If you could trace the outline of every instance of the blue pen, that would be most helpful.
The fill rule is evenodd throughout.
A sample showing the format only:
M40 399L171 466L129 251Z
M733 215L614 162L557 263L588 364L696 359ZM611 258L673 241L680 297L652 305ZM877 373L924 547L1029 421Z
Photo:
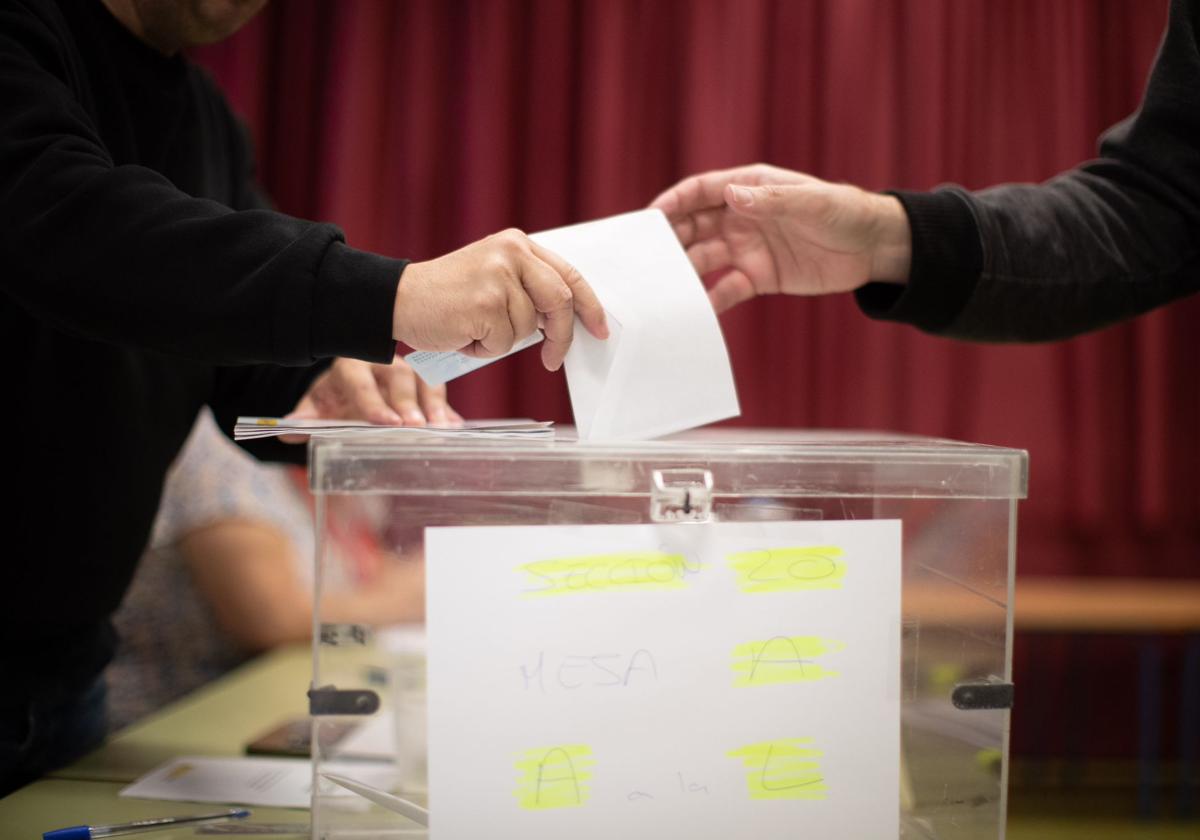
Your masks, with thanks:
M245 809L231 809L219 813L204 815L168 817L140 820L124 824L101 826L76 826L45 832L42 840L89 840L165 829L185 824L195 824L247 818L251 812Z

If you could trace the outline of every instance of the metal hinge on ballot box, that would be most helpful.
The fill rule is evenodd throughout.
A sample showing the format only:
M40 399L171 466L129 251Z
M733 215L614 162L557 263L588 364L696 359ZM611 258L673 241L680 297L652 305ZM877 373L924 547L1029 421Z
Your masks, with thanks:
M953 705L960 710L1012 709L1014 699L1014 684L993 676L991 679L958 684L954 687L951 697Z
M375 691L368 689L338 689L334 684L319 687L313 686L308 692L310 716L367 715L375 713L380 707L380 697ZM348 623L321 623L319 630L319 644L326 646L349 647L365 646L371 639L370 629L363 625Z
M371 715L380 709L380 697L375 691L367 689L342 690L329 685L320 687L312 687L307 693L309 700L309 712L310 716Z
M650 518L656 522L703 522L712 519L713 501L713 479L710 471L702 469L678 468L653 470L652 477Z

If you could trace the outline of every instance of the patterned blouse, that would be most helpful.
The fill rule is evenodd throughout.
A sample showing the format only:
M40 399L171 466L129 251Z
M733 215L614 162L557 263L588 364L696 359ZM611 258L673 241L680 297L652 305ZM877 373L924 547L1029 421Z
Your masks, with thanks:
M218 428L209 410L204 408L166 480L164 494L151 539L132 584L114 620L120 639L118 654L106 672L109 689L110 731L123 727L230 670L248 657L220 630L209 607L195 589L178 541L188 532L229 517L259 519L276 526L293 541L297 574L312 585L313 525L306 493L291 474L298 468L260 463L231 442Z

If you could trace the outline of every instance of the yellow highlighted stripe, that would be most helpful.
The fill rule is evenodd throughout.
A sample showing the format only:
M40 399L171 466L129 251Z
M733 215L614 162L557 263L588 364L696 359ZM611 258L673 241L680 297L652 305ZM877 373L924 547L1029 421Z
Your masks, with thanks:
M814 660L821 655L841 652L845 647L844 643L812 636L777 636L766 640L749 642L736 645L733 652L732 668L737 675L734 682L735 687L807 682L838 676L838 672L830 670Z
M807 546L774 548L735 553L727 556L727 561L736 575L739 588L746 593L762 593L830 589L840 588L846 573L846 563L842 558L845 552L836 546Z
M526 574L529 586L526 590L526 595L537 596L576 594L590 592L681 589L685 587L688 570L684 555L656 551L631 552L542 560L521 565L518 569Z
M519 806L527 810L539 810L582 806L589 797L590 768L594 763L590 747L583 745L558 745L527 750L518 756L515 766L520 772L516 794Z
M748 791L751 799L779 799L824 800L828 791L819 767L820 751L810 747L812 738L791 738L754 743L727 753L730 758L741 758L745 767Z

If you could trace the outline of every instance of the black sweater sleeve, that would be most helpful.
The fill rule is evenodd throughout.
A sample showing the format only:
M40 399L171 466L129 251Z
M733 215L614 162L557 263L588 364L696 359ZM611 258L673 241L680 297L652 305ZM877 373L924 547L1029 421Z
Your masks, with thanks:
M1172 0L1168 27L1140 111L1104 135L1099 158L1040 185L1007 185L972 193L951 186L929 194L898 193L912 226L913 261L909 284L904 287L872 283L857 291L858 304L871 317L909 322L929 332L959 338L996 341L1035 341L1067 337L1130 317L1200 289L1200 71L1200 45L1197 41L1198 0Z
M307 222L266 210L235 211L219 203L185 195L158 173L136 165L114 165L77 95L78 79L52 23L20 2L0 3L0 266L0 293L44 322L86 338L155 350L216 363L267 362L284 365L307 365L320 358L338 355L383 362L392 359L391 310L403 263L346 247L335 227Z
M282 416L292 411L317 376L327 369L331 360L323 359L308 367L283 367L269 364L220 366L215 369L213 389L208 401L218 428L232 438L237 416ZM258 182L255 152L247 126L228 109L223 99L216 97L226 123L231 126L229 155L231 180L234 185L232 207L237 210L272 209L273 204ZM238 441L239 445L261 460L289 462L302 465L307 463L307 446L281 443L276 437L255 441ZM206 84L213 84L205 77Z

